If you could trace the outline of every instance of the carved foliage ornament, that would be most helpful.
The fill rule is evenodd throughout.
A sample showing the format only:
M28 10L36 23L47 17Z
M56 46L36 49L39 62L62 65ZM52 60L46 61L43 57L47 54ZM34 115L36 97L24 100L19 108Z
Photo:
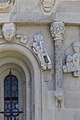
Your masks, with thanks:
M15 2L15 0L4 0L0 1L0 10L6 10L8 8L13 6Z
M72 47L74 54L72 55L68 55L66 58L66 63L63 67L63 69L64 73L68 73L72 72L74 76L75 76L79 77L80 75L80 42L74 42L71 47Z
M41 66L43 70L49 69L53 68L52 67L51 61L46 48L45 43L43 39L43 36L39 33L35 33L33 37L34 41L32 47L32 48L34 52L38 57L41 63Z
M65 31L64 27L64 23L62 22L53 22L51 25L51 34L54 40L60 40L58 39L63 40L64 38L64 29Z

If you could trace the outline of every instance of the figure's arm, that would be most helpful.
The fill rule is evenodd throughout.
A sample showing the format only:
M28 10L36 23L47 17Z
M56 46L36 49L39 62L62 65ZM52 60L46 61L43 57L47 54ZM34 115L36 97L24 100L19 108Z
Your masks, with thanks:
M39 54L38 53L36 49L36 48L33 47L33 52L34 50L35 54Z
M37 44L35 43L33 43L32 48L36 55L37 54L38 54L37 48Z

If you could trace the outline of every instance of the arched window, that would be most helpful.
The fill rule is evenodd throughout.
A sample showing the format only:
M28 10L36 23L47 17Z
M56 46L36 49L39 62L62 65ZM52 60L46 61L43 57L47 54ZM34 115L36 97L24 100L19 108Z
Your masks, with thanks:
M18 82L17 78L13 75L8 75L4 80L4 120L19 120L19 115L20 111L19 110L18 95Z

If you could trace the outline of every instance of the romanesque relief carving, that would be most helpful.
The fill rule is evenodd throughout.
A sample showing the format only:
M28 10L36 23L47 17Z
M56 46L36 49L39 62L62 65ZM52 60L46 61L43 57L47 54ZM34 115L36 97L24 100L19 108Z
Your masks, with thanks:
M63 98L63 92L62 88L60 89L61 88L57 89L54 91L54 95L57 100L58 104L57 106L61 107L61 102Z
M79 77L80 75L80 42L74 42L71 46L73 50L74 54L72 55L67 55L66 59L66 63L63 67L63 69L64 73L68 73L72 72L74 76L75 76Z
M64 23L62 22L53 22L51 25L51 34L54 42L55 54L55 88L54 95L57 100L57 102L61 103L60 102L62 101L63 97L63 91L62 86L63 74L62 70L63 64L62 65L63 51L63 46L64 34L65 26L64 28Z
M28 36L19 34L16 34L16 38L19 39L19 42L25 44L26 44L28 40Z
M19 42L20 43L24 44L25 46L28 40L28 37L26 35L22 34L16 34L16 28L14 23L4 23L2 26L2 34L0 34L0 38L2 39L3 37L7 42L11 42L13 39L14 38L16 37Z
M4 10L8 9L8 8L13 6L15 2L15 0L1 0L0 3L0 10Z
M13 23L4 23L2 27L2 31L4 39L7 41L11 41L15 35L16 27L15 29L15 24Z
M54 0L42 0L42 5L44 12L51 12L52 8L54 4Z
M51 34L55 41L56 40L64 40L64 29L65 31L64 27L64 23L62 22L55 22L51 24Z
M32 44L32 48L35 54L38 55L39 61L40 59L42 69L44 70L48 69L51 69L52 67L51 61L49 56L44 42L43 37L41 34L37 33L35 33L33 37L34 41L33 46Z

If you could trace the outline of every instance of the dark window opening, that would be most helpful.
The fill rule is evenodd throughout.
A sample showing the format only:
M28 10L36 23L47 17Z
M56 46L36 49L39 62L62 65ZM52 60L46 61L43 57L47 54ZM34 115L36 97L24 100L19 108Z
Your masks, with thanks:
M19 109L18 96L18 81L16 77L12 75L9 75L5 78L4 83L4 120L19 120L19 113L20 113Z

